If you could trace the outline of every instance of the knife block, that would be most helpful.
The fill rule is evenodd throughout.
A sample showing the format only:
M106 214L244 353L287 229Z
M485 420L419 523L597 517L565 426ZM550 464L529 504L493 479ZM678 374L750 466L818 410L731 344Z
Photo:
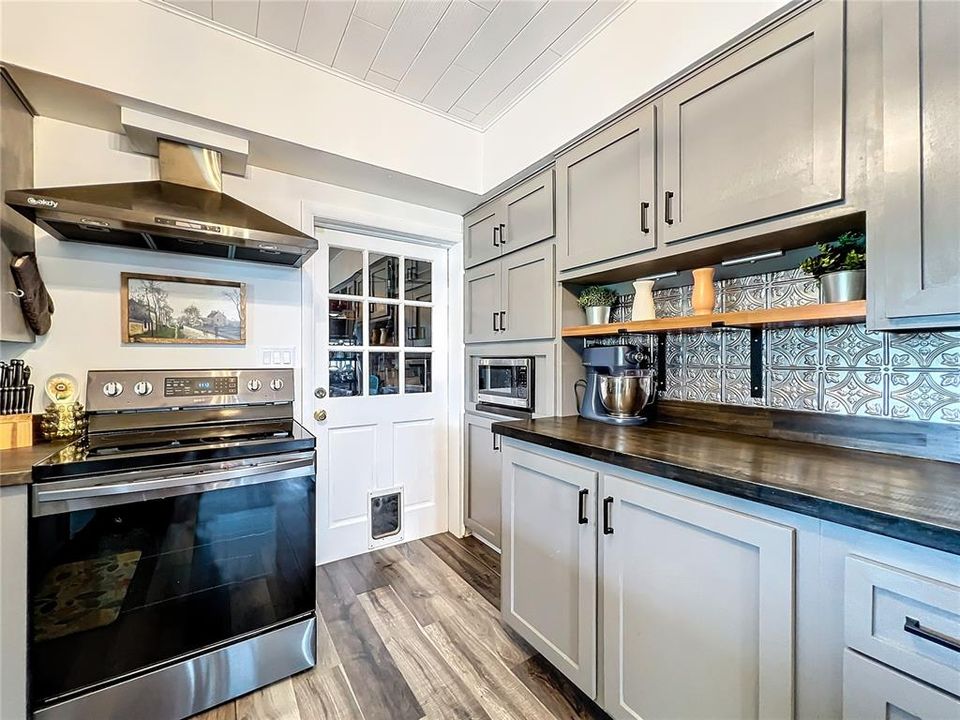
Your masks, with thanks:
M0 450L27 447L33 445L33 415L29 414L24 414L0 416Z

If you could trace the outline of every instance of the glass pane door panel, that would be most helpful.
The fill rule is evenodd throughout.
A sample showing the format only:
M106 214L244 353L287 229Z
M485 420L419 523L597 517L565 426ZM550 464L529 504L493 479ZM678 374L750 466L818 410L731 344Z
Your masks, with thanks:
M369 253L369 294L374 297L393 299L399 299L399 257Z
M358 302L332 299L329 302L329 344L334 345L362 345L363 337L362 302Z
M431 319L432 311L430 307L411 306L407 305L404 310L405 318L405 346L410 347L431 347L432 330Z
M362 281L363 275L363 251L330 247L329 252L329 292L333 294L348 295L363 295Z
M405 358L405 374L404 387L406 393L417 393L432 392L432 355L428 353L413 353L407 352Z
M358 396L363 394L363 369L362 354L358 352L329 352L329 391L331 397L341 397Z
M405 300L428 302L432 301L432 264L428 261L405 259Z
M370 346L398 346L397 322L398 318L398 306L381 303L370 302L369 309L370 320L369 324L370 330Z
M370 352L370 395L390 395L399 393L399 352Z

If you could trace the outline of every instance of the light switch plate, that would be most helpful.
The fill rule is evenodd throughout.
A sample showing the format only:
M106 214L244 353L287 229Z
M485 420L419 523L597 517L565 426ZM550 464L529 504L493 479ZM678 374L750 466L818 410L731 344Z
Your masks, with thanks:
M296 362L296 348L289 346L272 346L260 348L260 356L261 364L266 367L294 367Z

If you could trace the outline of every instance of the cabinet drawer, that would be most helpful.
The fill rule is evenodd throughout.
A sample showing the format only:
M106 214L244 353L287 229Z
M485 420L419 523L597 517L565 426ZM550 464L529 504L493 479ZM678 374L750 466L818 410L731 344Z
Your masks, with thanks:
M843 666L843 720L943 720L960 717L960 701L878 663L849 650L845 650Z
M848 556L845 565L845 640L847 646L960 697L960 587L853 556Z

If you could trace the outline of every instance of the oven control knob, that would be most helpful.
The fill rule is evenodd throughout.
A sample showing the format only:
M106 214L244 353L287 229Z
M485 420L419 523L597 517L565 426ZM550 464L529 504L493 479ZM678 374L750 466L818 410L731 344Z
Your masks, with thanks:
M135 384L133 389L135 393L139 396L145 396L151 394L153 390L152 384L148 381L140 381Z
M279 378L275 378L270 381L270 388L274 391L280 391L284 386L283 380Z
M112 381L105 384L104 383L103 390L104 395L108 397L118 397L123 391L123 385L118 382Z
M262 384L261 380L257 379L250 379L247 384L247 389L251 392L258 392L262 388Z

